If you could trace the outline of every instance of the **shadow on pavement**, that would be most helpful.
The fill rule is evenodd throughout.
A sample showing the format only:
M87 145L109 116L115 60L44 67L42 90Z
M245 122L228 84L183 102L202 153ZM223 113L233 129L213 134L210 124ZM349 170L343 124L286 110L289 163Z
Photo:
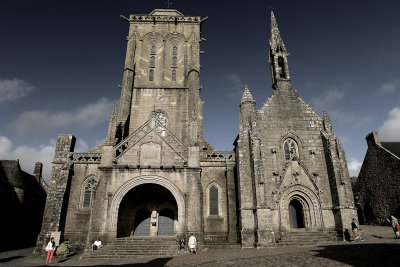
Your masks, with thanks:
M76 267L86 266L97 267L114 266L131 267L129 266L136 267L148 266L152 267L165 266L169 260L173 259L171 258L158 258L145 263L135 263L119 264L115 264L109 265L111 264L107 264L91 265L93 264L86 265L82 264L80 265L76 265ZM53 263L52 266L61 266L56 263ZM30 265L33 266L49 266L48 265L41 265ZM66 265L70 267L74 267L74 265ZM118 259L116 259L116 261L117 263Z
M398 257L400 250L400 244L393 244L381 243L369 244L360 243L356 244L341 245L327 246L320 246L319 250L315 250L316 253L315 256L329 259L337 261L343 263L355 266L396 266L400 263Z
M0 263L3 263L11 261L17 259L25 257L23 256L14 256L6 258L1 258L0 261Z

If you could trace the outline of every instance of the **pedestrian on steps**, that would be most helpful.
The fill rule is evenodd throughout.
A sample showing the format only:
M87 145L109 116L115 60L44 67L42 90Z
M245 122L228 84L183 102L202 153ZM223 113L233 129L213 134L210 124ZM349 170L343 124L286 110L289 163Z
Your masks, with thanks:
M188 241L189 248L191 253L197 254L197 248L196 250L197 245L197 242L195 236L194 237L193 233L190 234L189 243Z

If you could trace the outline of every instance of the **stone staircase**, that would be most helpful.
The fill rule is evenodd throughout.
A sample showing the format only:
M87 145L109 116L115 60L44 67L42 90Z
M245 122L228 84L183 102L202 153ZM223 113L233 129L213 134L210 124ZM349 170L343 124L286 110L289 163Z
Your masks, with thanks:
M118 238L113 241L109 243L104 245L101 249L95 250L87 250L82 256L83 259L94 258L100 259L115 258L134 258L146 256L172 256L178 254L178 243L175 237L128 237L126 238Z
M277 240L278 246L293 246L314 245L318 245L338 242L335 232L315 231L311 231L303 229L289 231L283 232L281 238Z

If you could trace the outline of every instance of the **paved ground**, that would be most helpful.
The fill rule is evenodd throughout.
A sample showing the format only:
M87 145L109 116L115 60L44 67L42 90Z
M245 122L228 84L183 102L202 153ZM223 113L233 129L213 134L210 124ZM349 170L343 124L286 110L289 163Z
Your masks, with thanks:
M400 266L400 239L394 239L394 235L390 227L370 226L362 226L365 242L343 242L322 246L282 247L262 249L237 249L208 251L200 253L197 255L185 254L173 257L157 258L122 259L106 260L79 260L79 255L66 260L56 259L57 263L51 264L55 266L107 266L111 265L124 266L325 266ZM32 247L27 249L17 250L0 253L0 266L44 266L45 259L44 258L31 255Z

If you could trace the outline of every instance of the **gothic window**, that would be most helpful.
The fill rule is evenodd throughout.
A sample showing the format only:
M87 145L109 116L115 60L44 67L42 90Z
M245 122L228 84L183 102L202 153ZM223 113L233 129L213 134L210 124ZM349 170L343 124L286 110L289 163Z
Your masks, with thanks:
M296 142L293 139L289 138L285 140L284 144L284 148L285 160L294 160L299 157L298 154L298 150Z
M210 187L209 192L209 214L212 215L218 215L219 213L219 209L218 192L218 188L214 185Z
M173 55L177 55L177 48L175 45L173 48Z
M156 57L152 56L150 58L150 64L149 64L151 68L154 68L155 66L155 58Z
M150 69L149 77L149 81L153 81L154 79L154 69Z
M163 137L165 137L167 134L165 130L165 129L167 125L167 118L165 114L161 111L156 111L155 115L158 122L158 123L156 127L156 131Z
M154 46L151 47L151 52L149 53L153 54L156 54L156 47Z
M176 69L173 69L172 72L172 81L176 81Z
M177 66L177 58L175 55L172 59L172 66L175 67Z
M90 207L92 204L93 198L94 198L98 182L95 178L90 178L84 183L83 198L83 207Z
M285 65L284 58L280 56L279 58L278 56L278 65L280 68L280 73L279 71L280 78L286 78L286 74Z

